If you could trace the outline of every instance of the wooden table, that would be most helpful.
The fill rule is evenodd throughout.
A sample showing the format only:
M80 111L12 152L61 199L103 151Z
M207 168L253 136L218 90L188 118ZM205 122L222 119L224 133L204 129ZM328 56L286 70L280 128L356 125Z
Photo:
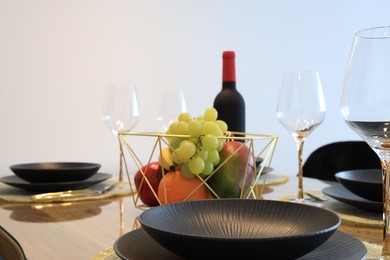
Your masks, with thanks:
M135 219L142 211L134 207L133 199L129 196L104 200L58 204L49 204L37 209L31 204L18 204L0 203L0 224L17 238L24 250L29 260L60 259L90 259L108 248L112 247L117 238L123 234L132 230L136 224ZM297 190L297 179L290 176L288 183L272 186L267 186L264 190L263 199L280 200L284 195L294 194ZM350 233L362 240L370 242L380 242L382 237L382 230L378 228L365 228L361 229L343 224L339 229ZM331 184L316 179L304 178L304 188L311 190L319 190Z

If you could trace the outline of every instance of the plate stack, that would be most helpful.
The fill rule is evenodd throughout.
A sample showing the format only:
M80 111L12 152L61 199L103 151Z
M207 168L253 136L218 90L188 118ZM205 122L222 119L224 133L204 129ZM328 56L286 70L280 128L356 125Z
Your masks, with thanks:
M363 259L368 251L362 242L347 234L337 230L341 222L340 217L331 211L321 208L303 204L289 202L251 199L212 199L210 200L198 200L167 204L151 208L141 213L138 219L142 227L122 236L115 242L114 247L115 253L122 259L285 259Z
M342 171L335 174L335 176L339 183L323 189L322 192L327 195L337 200L354 206L361 209L372 211L381 212L383 211L382 181L382 173L380 169L361 169L355 170Z
M12 165L10 168L14 174L13 175L0 178L0 182L19 188L31 191L47 192L69 190L83 189L106 180L112 176L111 174L99 173L98 171L102 165L96 163L74 162L45 162L43 163L32 163Z

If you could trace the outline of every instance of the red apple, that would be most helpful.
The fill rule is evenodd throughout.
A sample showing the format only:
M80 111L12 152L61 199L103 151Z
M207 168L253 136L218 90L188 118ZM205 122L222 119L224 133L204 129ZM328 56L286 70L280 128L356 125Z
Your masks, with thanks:
M157 162L151 162L140 169L136 173L134 177L135 186L138 193L140 199L145 205L150 207L159 205L157 197L158 188L162 175L163 167Z
M241 142L237 141L231 141L225 143L223 148L220 152L220 164L224 163L210 178L207 182L217 195L222 198L239 198L242 196L244 199L248 195L249 189L253 181L255 176L253 156L249 148Z

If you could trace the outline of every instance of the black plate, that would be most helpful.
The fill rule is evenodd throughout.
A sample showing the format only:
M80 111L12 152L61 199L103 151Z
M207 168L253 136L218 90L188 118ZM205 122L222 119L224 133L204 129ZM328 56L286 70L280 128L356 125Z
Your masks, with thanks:
M31 183L21 179L15 175L10 176L0 177L0 182L19 188L30 191L45 192L59 191L68 190L72 190L83 189L93 185L104 181L112 177L112 174L100 173L96 173L91 177L85 180L81 181L64 182L46 183Z
M116 240L114 247L115 254L122 259L129 260L147 260L151 259L158 260L174 260L183 259L169 251L156 242L141 228L127 233ZM337 230L327 241L313 251L298 259L303 260L337 259L352 260L363 259L367 253L367 249L362 242L350 235ZM261 256L261 251L258 251L256 255ZM250 259L257 259L257 257L247 258ZM195 249L198 245L194 245ZM281 247L280 250L284 250Z
M321 191L325 194L337 200L348 204L364 210L379 212L383 212L383 202L371 201L364 198L358 196L347 189L341 184L339 183L325 188Z
M29 182L35 183L58 182L80 181L85 180L90 177L94 174L100 169L101 165L95 163L73 162L45 162L41 163L35 163L19 164L10 166L10 168L14 173L18 177Z
M212 199L210 200L202 200L190 201L168 204L151 208L141 213L139 217L139 221L144 230L154 239L169 250L182 257L189 259L217 258L222 259L249 259L260 252L265 259L295 259L313 250L326 241L336 230L341 222L340 216L328 210L303 204L279 201L248 199Z
M352 192L359 196L369 200L374 201L383 202L382 187L382 173L380 169L361 169L357 170L351 170L339 172L335 174L336 179L345 187Z

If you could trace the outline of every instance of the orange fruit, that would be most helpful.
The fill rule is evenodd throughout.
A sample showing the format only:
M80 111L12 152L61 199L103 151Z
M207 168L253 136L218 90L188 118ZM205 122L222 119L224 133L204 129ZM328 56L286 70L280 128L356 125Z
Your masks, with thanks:
M195 200L208 199L212 198L211 194L209 190L199 178L195 177L191 179L185 178L180 170L170 172L166 173L159 183L158 192L158 197L162 205L163 204L172 203L177 202Z

